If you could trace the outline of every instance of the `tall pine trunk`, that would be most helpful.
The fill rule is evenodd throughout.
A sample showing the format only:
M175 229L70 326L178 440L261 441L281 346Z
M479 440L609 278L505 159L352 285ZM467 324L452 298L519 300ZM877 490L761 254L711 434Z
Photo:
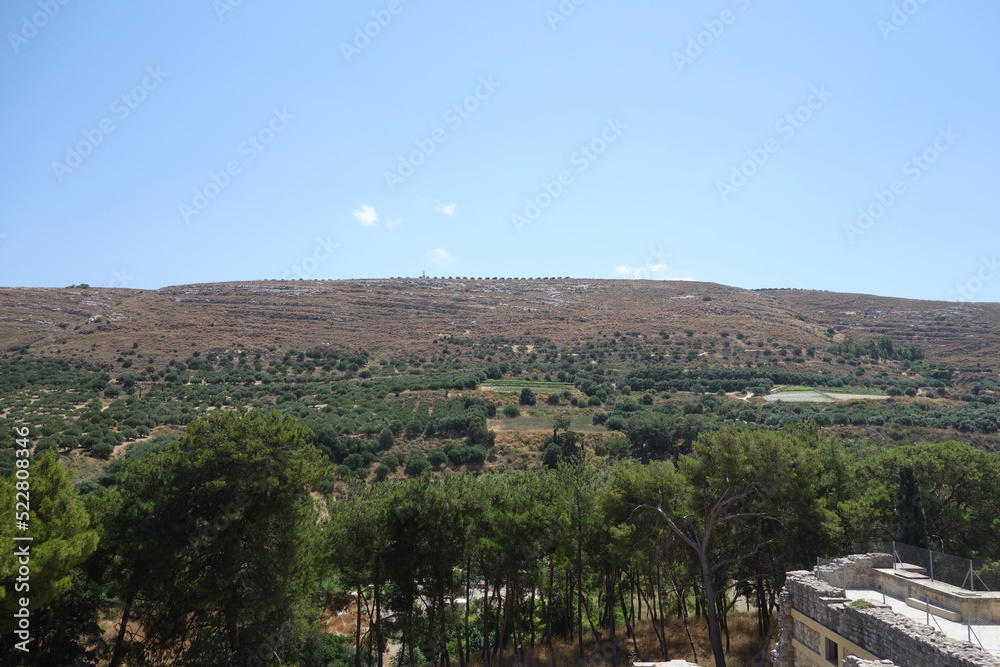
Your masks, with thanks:
M119 667L124 656L125 643L124 639L127 627L131 619L131 613L134 602L135 593L130 590L125 600L121 622L110 662L108 667Z
M726 667L726 660L722 642L719 616L717 610L714 574L709 557L704 546L699 554L701 565L703 584L705 592L705 610L710 642L713 650L716 667Z

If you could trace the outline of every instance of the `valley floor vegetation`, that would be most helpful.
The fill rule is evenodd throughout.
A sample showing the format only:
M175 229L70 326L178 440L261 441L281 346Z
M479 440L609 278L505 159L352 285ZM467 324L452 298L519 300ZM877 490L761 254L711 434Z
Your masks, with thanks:
M654 348L625 334L567 350L545 342L443 340L433 357L398 359L329 351L204 352L165 361L144 357L136 344L108 368L9 351L0 362L4 433L30 427L32 563L30 653L15 649L17 561L9 551L0 556L2 663L14 665L374 665L629 664L629 659L697 659L703 664L756 664L767 647L785 571L892 538L975 558L1000 558L1000 457L991 451L998 426L997 385L986 371L974 384L955 385L952 370L927 363L918 349L895 350L889 341L830 345L826 351L772 348L791 356L825 354L844 362L844 374L806 372L766 365L764 356L703 365L689 351L726 349L727 336L707 341L664 333ZM759 398L778 387L849 388L859 399L828 404L770 403ZM17 450L12 434L0 456L0 495L14 513ZM15 525L0 521L0 538L11 544ZM884 392L888 399L864 400L864 390Z

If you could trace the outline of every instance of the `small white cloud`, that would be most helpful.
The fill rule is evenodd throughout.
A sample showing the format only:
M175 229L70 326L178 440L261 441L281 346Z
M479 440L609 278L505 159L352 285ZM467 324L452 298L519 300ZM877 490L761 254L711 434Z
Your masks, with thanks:
M626 265L620 265L615 267L615 273L623 277L637 279L649 278L663 273L667 271L669 267L665 263L661 263L649 264L638 267Z
M436 248L429 253L432 260L439 264L446 264L453 261L453 257L451 253L442 248Z
M378 215L373 207L366 204L362 203L358 209L351 210L353 217L358 220L361 225L366 226L373 226L377 224L379 220Z
M438 201L435 207L435 211L439 212L447 216L452 217L456 214L456 209L457 205L454 201L448 204L442 204Z
M636 279L659 279L682 280L693 280L691 277L669 276L670 268L665 262L656 262L637 267L626 265L622 265L616 266L614 270L617 275L627 278Z
M403 218L388 218L385 222L386 228L391 229L401 224Z

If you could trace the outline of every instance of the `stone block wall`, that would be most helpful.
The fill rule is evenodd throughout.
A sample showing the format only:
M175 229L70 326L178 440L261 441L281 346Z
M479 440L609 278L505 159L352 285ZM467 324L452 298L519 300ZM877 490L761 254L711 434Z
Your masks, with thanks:
M778 621L779 641L772 655L774 667L794 667L836 664L796 648L795 641L823 656L823 641L830 638L848 653L864 652L893 664L909 667L1000 667L1000 659L967 643L951 639L934 628L919 624L878 605L867 608L851 608L841 587L830 584L808 571L788 572L785 586L780 595ZM867 587L863 568L882 567L882 555L871 554L846 560L848 587ZM841 573L828 569L821 574L832 581L844 581ZM805 618L795 618L793 610ZM817 627L822 635L817 643ZM868 662L865 667L881 664Z
M842 587L851 588L876 588L874 568L893 568L893 558L891 554L859 554L837 559L827 565L817 566L814 570L814 574L820 579L831 585Z

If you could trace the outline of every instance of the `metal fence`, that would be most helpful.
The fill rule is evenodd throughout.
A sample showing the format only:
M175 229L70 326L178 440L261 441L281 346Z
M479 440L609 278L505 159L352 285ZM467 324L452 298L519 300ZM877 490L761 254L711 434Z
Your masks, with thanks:
M939 581L972 591L1000 591L1000 563L959 557L933 550L904 544L900 542L892 542L891 546L895 568L904 568L927 576L933 581Z
M967 614L964 622L967 629L967 641L994 655L1000 655L1000 626Z
M894 568L906 570L916 575L923 575L934 581L942 582L972 591L1000 591L1000 563L995 562L963 558L937 551L896 542L882 544L853 545L849 553L892 553ZM960 621L948 621L933 614L928 605L921 614L910 615L929 626L937 628L952 638L963 639L994 655L1000 655L1000 624L987 621L965 613ZM847 578L847 568L841 567L838 575L835 559L817 558L817 567L834 566L834 571L828 571L827 578L829 582L847 590L849 582ZM935 603L926 597L919 594L915 597L930 606ZM884 590L880 588L883 604L888 600Z
M985 651L995 655L1000 655L1000 625L963 612L962 621L949 621L938 617L930 611L930 607L934 603L926 596L917 596L926 605L922 621L929 626L934 627L949 637L956 639L963 639Z
M895 568L905 568L927 576L932 580L950 584L971 591L1000 591L1000 563L960 557L929 549L893 542L891 546ZM1000 625L965 613L959 628L951 627L951 633L941 626L949 622L937 618L927 608L925 624L934 626L952 636L957 632L969 642L994 655L1000 654ZM925 597L923 601L927 605L930 601Z

